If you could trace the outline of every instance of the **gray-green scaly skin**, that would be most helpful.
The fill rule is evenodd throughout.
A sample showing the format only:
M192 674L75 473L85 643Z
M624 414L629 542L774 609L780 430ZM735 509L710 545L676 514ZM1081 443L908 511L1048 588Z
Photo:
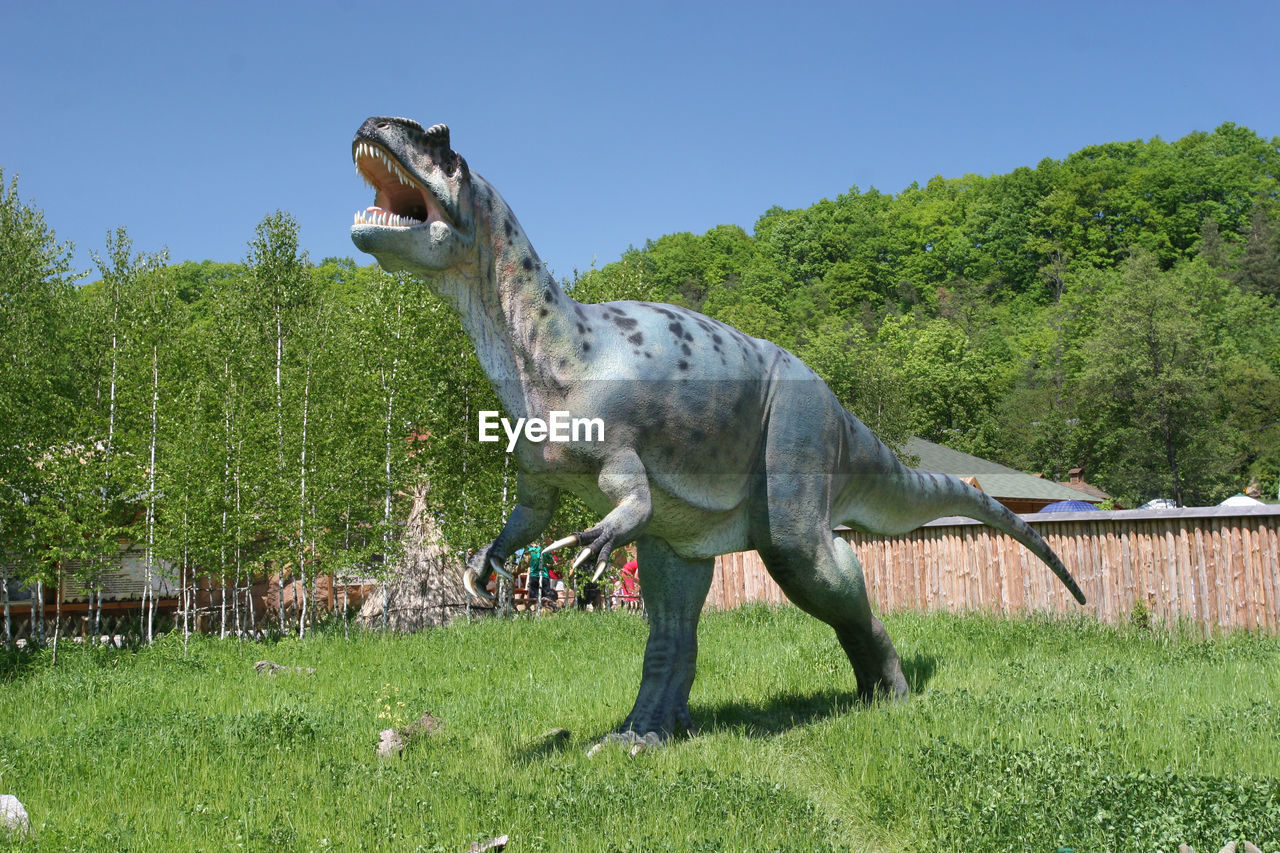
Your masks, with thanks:
M352 146L357 167L377 191L375 207L416 220L374 220L358 215L351 239L385 268L417 275L456 310L509 417L544 417L557 410L605 422L604 441L564 443L518 441L518 505L495 540L472 559L467 570L472 587L482 589L492 568L544 532L563 490L572 492L603 517L598 525L576 536L594 566L616 548L636 540L650 630L638 699L617 733L622 739L663 738L692 726L687 701L695 670L697 621L712 580L714 556L754 548L791 601L833 626L856 672L860 697L905 696L908 690L894 646L871 611L860 566L850 546L831 532L836 523L878 534L900 534L947 514L971 517L1010 534L1043 560L1082 604L1085 598L1063 565L1034 530L1003 506L953 477L909 469L841 404L813 372L789 352L682 307L634 302L581 305L566 295L543 265L505 200L450 148L448 127L425 128L407 119L374 117L363 123Z

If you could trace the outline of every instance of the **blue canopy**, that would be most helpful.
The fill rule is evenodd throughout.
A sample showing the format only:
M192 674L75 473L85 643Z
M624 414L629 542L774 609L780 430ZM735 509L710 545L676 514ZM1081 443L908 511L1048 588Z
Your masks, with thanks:
M1039 510L1040 513L1063 512L1090 511L1097 511L1097 507L1089 503L1078 500L1065 500L1048 504Z

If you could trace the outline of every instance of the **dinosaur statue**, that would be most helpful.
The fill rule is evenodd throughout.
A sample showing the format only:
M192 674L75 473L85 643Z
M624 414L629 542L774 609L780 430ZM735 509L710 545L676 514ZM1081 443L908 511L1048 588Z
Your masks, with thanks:
M1011 535L1046 563L1082 605L1085 597L1062 563L1034 530L1003 506L954 477L909 469L839 402L818 376L788 351L679 306L638 302L578 304L557 285L503 198L452 149L447 125L425 128L405 118L371 117L359 128L352 146L357 171L376 191L374 206L355 214L352 241L388 270L415 274L455 309L498 396L511 418L544 417L555 410L604 421L603 441L532 442L526 433L515 446L518 503L498 537L470 560L463 577L471 594L486 598L485 584L512 554L544 531L563 491L574 493L603 518L598 524L549 547L582 546L574 565L606 563L612 550L635 540L650 625L638 698L613 738L651 744L692 727L687 698L695 675L696 629L718 554L755 549L790 601L832 626L855 671L859 698L904 697L909 692L897 652L879 620L872 614L859 561L848 543L831 532L836 523L876 534L902 534L943 515L969 516Z

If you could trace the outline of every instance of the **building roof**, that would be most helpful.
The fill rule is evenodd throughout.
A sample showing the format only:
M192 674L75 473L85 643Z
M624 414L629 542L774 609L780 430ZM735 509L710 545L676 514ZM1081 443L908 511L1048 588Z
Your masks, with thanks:
M922 470L950 474L964 479L998 500L1021 500L1050 502L1068 500L1076 500L1096 503L1100 498L1051 481L917 437L911 437L903 447L904 454L917 457L919 461L916 467Z
M1109 494L1103 490L1088 483L1084 479L1084 469L1080 467L1073 467L1069 473L1069 480L1064 482L1060 480L1060 484L1091 496L1090 500L1100 502L1112 498Z

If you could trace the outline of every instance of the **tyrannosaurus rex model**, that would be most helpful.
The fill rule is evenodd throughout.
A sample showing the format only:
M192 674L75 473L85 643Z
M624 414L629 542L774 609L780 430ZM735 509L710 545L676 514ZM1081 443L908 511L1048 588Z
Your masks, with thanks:
M603 520L563 542L584 546L575 564L590 560L599 568L615 548L636 540L650 628L638 697L617 736L653 742L692 725L687 702L695 671L696 629L718 554L755 549L790 601L833 627L855 671L860 697L905 696L909 690L894 646L870 607L860 564L849 544L832 533L835 523L878 534L901 534L943 515L965 515L1007 532L1047 564L1080 603L1085 598L1064 566L1037 533L999 503L953 477L910 469L850 413L810 369L780 347L678 306L635 302L580 304L565 294L542 264L507 203L450 148L449 128L441 124L426 129L407 119L374 117L362 124L352 145L357 170L376 190L375 206L356 214L351 239L388 270L412 272L456 310L508 415L541 419L556 411L603 421L604 433L560 443L531 441L527 432L516 445L518 505L495 540L475 555L465 572L466 587L477 596L510 555L544 531L563 489L579 496Z

